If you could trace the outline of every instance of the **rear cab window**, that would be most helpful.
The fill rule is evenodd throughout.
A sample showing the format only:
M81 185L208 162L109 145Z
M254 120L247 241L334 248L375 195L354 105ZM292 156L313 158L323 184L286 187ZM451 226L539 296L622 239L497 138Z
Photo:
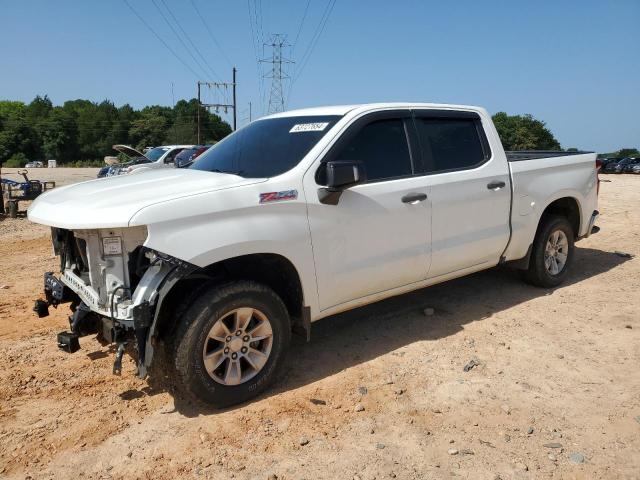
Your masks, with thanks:
M421 150L425 173L429 174L470 169L478 167L489 159L491 155L488 142L478 115L471 112L442 112L425 110L415 112L415 122L417 135Z

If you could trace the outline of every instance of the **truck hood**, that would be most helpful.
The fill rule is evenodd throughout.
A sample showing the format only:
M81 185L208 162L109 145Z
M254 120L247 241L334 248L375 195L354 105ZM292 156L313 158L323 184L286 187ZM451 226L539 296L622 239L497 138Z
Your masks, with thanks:
M85 229L127 227L131 218L140 210L151 205L187 196L262 182L267 179L247 179L236 175L187 169L160 169L137 175L125 175L98 179L56 188L45 193L36 199L28 209L28 217L30 221L54 227L70 229Z
M129 146L117 144L112 146L113 149L131 158L143 157L146 158L144 154L137 150Z

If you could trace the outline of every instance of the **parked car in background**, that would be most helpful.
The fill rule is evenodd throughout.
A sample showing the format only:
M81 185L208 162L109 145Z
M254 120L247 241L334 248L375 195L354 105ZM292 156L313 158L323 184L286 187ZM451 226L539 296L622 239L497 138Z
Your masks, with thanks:
M210 145L199 145L192 148L188 148L181 151L175 158L174 164L176 168L186 168L190 166L194 162L196 158L207 150L212 146Z
M632 165L629 172L627 173L640 174L640 163L635 163L637 164Z
M625 165L620 163L627 159L625 158L621 158L623 159L618 159L615 161L610 162L600 170L604 173L621 173L623 166Z
M43 162L41 161L31 161L25 165L25 168L43 168L44 166Z
M175 158L181 151L188 148L190 149L194 147L194 145L169 145L165 146L160 146L152 148L144 153L144 156L150 160L149 162L128 166L123 173L138 173L149 170L169 167L173 167Z
M124 171L134 165L139 165L145 163L151 163L151 160L134 148L124 145L114 145L111 147L126 158L126 161L122 162L117 161L118 157L108 156L105 157L106 166L101 168L96 177L100 178L120 175L128 172Z
M193 145L173 145L154 147L143 153L127 145L114 145L113 149L124 155L129 159L125 162L111 165L102 168L98 174L98 178L134 173L139 173L154 169L170 167L174 165L175 158L180 152L186 148L193 148ZM105 163L109 157L105 157Z
M622 169L622 173L633 173L633 169L636 165L640 164L640 157L629 157L627 162L623 165Z
M605 173L605 167L610 164L616 162L620 160L620 158L616 157L605 157L607 158L603 158L599 159L601 165L600 172Z

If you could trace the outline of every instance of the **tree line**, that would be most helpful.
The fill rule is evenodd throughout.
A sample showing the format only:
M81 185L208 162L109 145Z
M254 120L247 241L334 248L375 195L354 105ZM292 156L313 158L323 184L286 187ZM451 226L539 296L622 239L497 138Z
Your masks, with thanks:
M113 154L112 144L127 144L141 149L145 147L166 144L197 144L197 123L198 103L196 99L178 101L174 107L154 105L137 110L127 104L117 107L109 100L97 103L81 99L68 101L60 106L53 106L51 100L46 96L37 96L28 104L18 101L0 101L0 165L4 162L5 166L22 166L30 160L56 159L60 164L101 164L104 156ZM561 145L543 121L536 119L530 115L509 115L503 111L492 116L505 150L562 150ZM200 106L202 143L214 143L232 132L229 124ZM640 155L636 148L625 148L613 153L600 154L607 157ZM575 147L566 151L576 151Z
M18 101L0 101L0 165L4 162L5 166L23 166L28 160L40 160L55 159L62 164L84 162L101 163L104 156L114 154L112 144L127 144L141 149L145 147L166 144L197 144L197 123L198 103L196 99L178 101L174 107L154 105L137 110L127 104L117 107L109 99L98 103L82 99L67 101L62 106L54 106L46 95L36 97L28 104ZM223 138L231 132L230 124L200 106L201 128L201 143L212 143Z

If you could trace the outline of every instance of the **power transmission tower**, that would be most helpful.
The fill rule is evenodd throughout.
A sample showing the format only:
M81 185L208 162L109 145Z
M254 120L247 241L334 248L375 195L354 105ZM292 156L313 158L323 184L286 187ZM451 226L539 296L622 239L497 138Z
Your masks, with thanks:
M235 131L237 127L237 109L236 88L237 84L236 79L237 70L234 66L232 73L233 77L232 83L205 82L201 81L197 81L197 98L198 102L197 119L197 143L200 144L201 135L200 120L200 107L211 108L215 108L217 112L221 108L226 112L231 108L233 112L233 130ZM201 86L205 86L216 89L224 89L225 91L230 88L232 89L232 104L216 103L201 103Z
M280 112L285 110L285 102L283 88L283 79L291 78L287 74L283 72L283 64L294 63L293 61L286 58L282 55L283 48L291 46L286 41L286 35L278 34L273 34L270 39L264 46L272 48L272 54L271 59L263 59L259 62L271 64L271 71L262 78L271 78L271 87L269 97L268 114Z

